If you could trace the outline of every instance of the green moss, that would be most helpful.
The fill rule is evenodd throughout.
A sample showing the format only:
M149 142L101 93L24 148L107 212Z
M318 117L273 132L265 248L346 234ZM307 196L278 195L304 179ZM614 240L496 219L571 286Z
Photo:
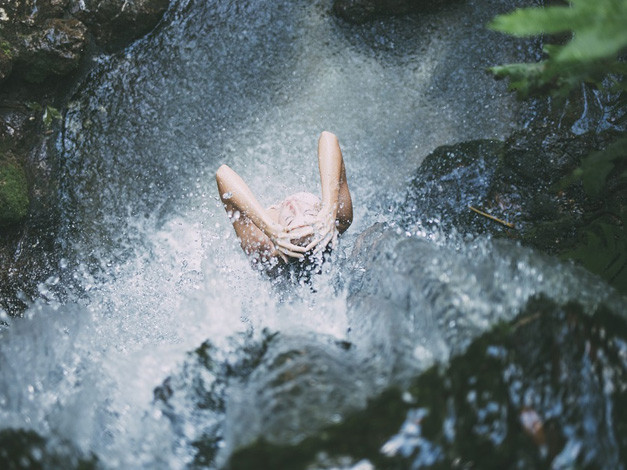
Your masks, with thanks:
M27 216L29 207L28 187L25 173L22 167L16 163L9 161L0 161L0 226L12 225L21 221Z
M13 54L12 49L10 45L7 41L0 41L0 49L10 60L13 56Z

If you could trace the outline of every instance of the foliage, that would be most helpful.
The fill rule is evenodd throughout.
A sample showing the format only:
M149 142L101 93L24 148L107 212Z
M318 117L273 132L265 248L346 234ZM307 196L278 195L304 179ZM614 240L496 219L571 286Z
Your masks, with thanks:
M583 240L575 247L564 253L565 257L578 261L591 271L600 275L621 292L626 293L627 283L627 235L624 223L627 218L627 210L623 209L622 214L604 214L586 226L581 235Z
M49 128L52 124L54 120L58 120L62 118L62 116L58 109L51 106L45 106L44 113L42 119L44 124L46 128Z
M547 44L544 48L546 58L538 63L525 63L502 65L490 69L498 77L509 77L511 88L518 91L520 95L525 96L538 91L551 91L555 96L565 97L583 82L588 82L614 91L623 92L627 91L627 85L621 76L627 73L627 64L619 58L627 49L627 0L571 0L569 6L559 6L519 9L510 14L497 16L488 26L492 29L520 37L543 34L572 33L570 39L563 45Z
M520 9L510 14L498 16L489 25L492 29L520 37L540 34L549 35L571 33L563 44L547 44L544 48L545 57L541 62L501 65L491 69L497 78L508 77L512 88L523 98L535 93L549 93L558 98L566 98L584 82L617 95L619 107L627 108L627 64L625 57L627 48L627 0L570 0L568 5ZM580 166L561 180L561 190L580 180L586 193L597 209L581 229L579 244L563 255L576 260L592 271L599 274L624 292L627 285L627 211L623 195L627 177L627 138L624 134L604 150L591 153L582 159Z
M12 48L8 42L0 39L0 49L7 57L12 58L13 56Z
M18 222L25 218L28 213L29 204L27 180L23 170L20 166L13 162L0 160L0 226L10 225Z
M53 122L62 118L62 115L58 109L52 106L48 105L43 106L36 102L27 102L26 105L31 112L38 113L42 113L42 122L46 128L50 128Z
M622 137L610 145L603 151L598 151L591 154L584 159L581 166L573 172L573 176L582 180L584 188L589 195L597 197L602 193L603 187L602 182L607 179L613 170L620 170L620 166L622 162L627 161L626 155L627 151L627 137ZM627 181L627 170L618 175L618 178L623 181Z

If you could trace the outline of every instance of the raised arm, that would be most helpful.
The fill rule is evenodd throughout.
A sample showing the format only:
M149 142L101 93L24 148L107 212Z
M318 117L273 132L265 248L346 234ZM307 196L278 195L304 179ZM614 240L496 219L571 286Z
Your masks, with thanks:
M323 249L330 243L335 244L338 233L342 233L351 225L353 217L352 201L348 187L345 168L342 155L337 137L332 133L324 131L319 138L318 147L318 160L322 191L322 205L315 228L316 234L314 239L306 249L313 249L317 252Z
M258 201L250 189L238 174L226 165L221 165L216 174L216 180L220 197L231 220L243 248L247 254L256 252L267 257L288 255L294 257L302 257L305 248L292 244L284 227L273 221L268 213Z
M353 215L352 201L349 190L346 178L346 172L341 151L337 137L330 132L324 131L319 138L318 151L318 160L322 191L322 206L323 210L332 214L333 218L336 223L339 233L343 233L352 223Z

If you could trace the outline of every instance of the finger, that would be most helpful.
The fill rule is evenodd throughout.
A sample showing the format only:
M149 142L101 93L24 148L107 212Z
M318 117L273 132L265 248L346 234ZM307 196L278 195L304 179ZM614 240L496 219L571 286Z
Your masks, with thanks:
M307 233L307 232L311 233L315 230L314 229L313 225L309 224L304 224L306 225L301 225L292 227L287 230L286 229L286 234L289 235L293 233Z
M302 238L311 235L315 232L313 227L308 225L290 230L287 234L287 236L290 240L295 239Z
M295 252L303 253L307 251L306 248L298 245L293 244L289 242L284 241L280 241L276 243L279 247Z
M309 251L319 244L326 236L326 234L322 233L318 233L312 241L305 247L306 251Z
M293 244L289 238L280 238L275 241L275 245L282 246L294 251L305 251L303 247L299 245Z
M338 232L336 231L334 231L333 236L331 241L331 245L333 249L336 249L338 241Z
M280 249L280 252L283 254L293 258L302 259L304 258L304 255L301 253L296 253L286 249ZM287 263L287 259L283 259L286 261Z
M316 254L326 248L327 244L328 245L332 238L332 233L328 233L324 238L316 247L314 250L314 254Z
M305 256L301 253L293 250L288 247L282 246L277 246L277 250L291 257L299 258L303 258Z
M305 247L306 251L309 251L315 247L322 238L319 236L317 236Z

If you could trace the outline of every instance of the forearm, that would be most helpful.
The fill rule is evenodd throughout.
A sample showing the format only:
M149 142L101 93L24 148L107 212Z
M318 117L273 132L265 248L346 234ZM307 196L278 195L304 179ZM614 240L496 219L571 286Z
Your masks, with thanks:
M327 132L323 132L319 139L318 152L318 160L322 191L322 204L324 208L332 211L334 216L337 212L343 161L341 151L336 136Z
M346 175L345 166L342 162L340 185L338 200L338 210L336 215L337 225L339 233L344 233L352 223L353 215L352 200L348 186Z
M275 225L267 212L258 201L250 189L237 173L226 165L222 165L216 175L216 179L220 196L223 203L228 206L233 210L239 211L241 215L246 217L267 235L271 236Z

